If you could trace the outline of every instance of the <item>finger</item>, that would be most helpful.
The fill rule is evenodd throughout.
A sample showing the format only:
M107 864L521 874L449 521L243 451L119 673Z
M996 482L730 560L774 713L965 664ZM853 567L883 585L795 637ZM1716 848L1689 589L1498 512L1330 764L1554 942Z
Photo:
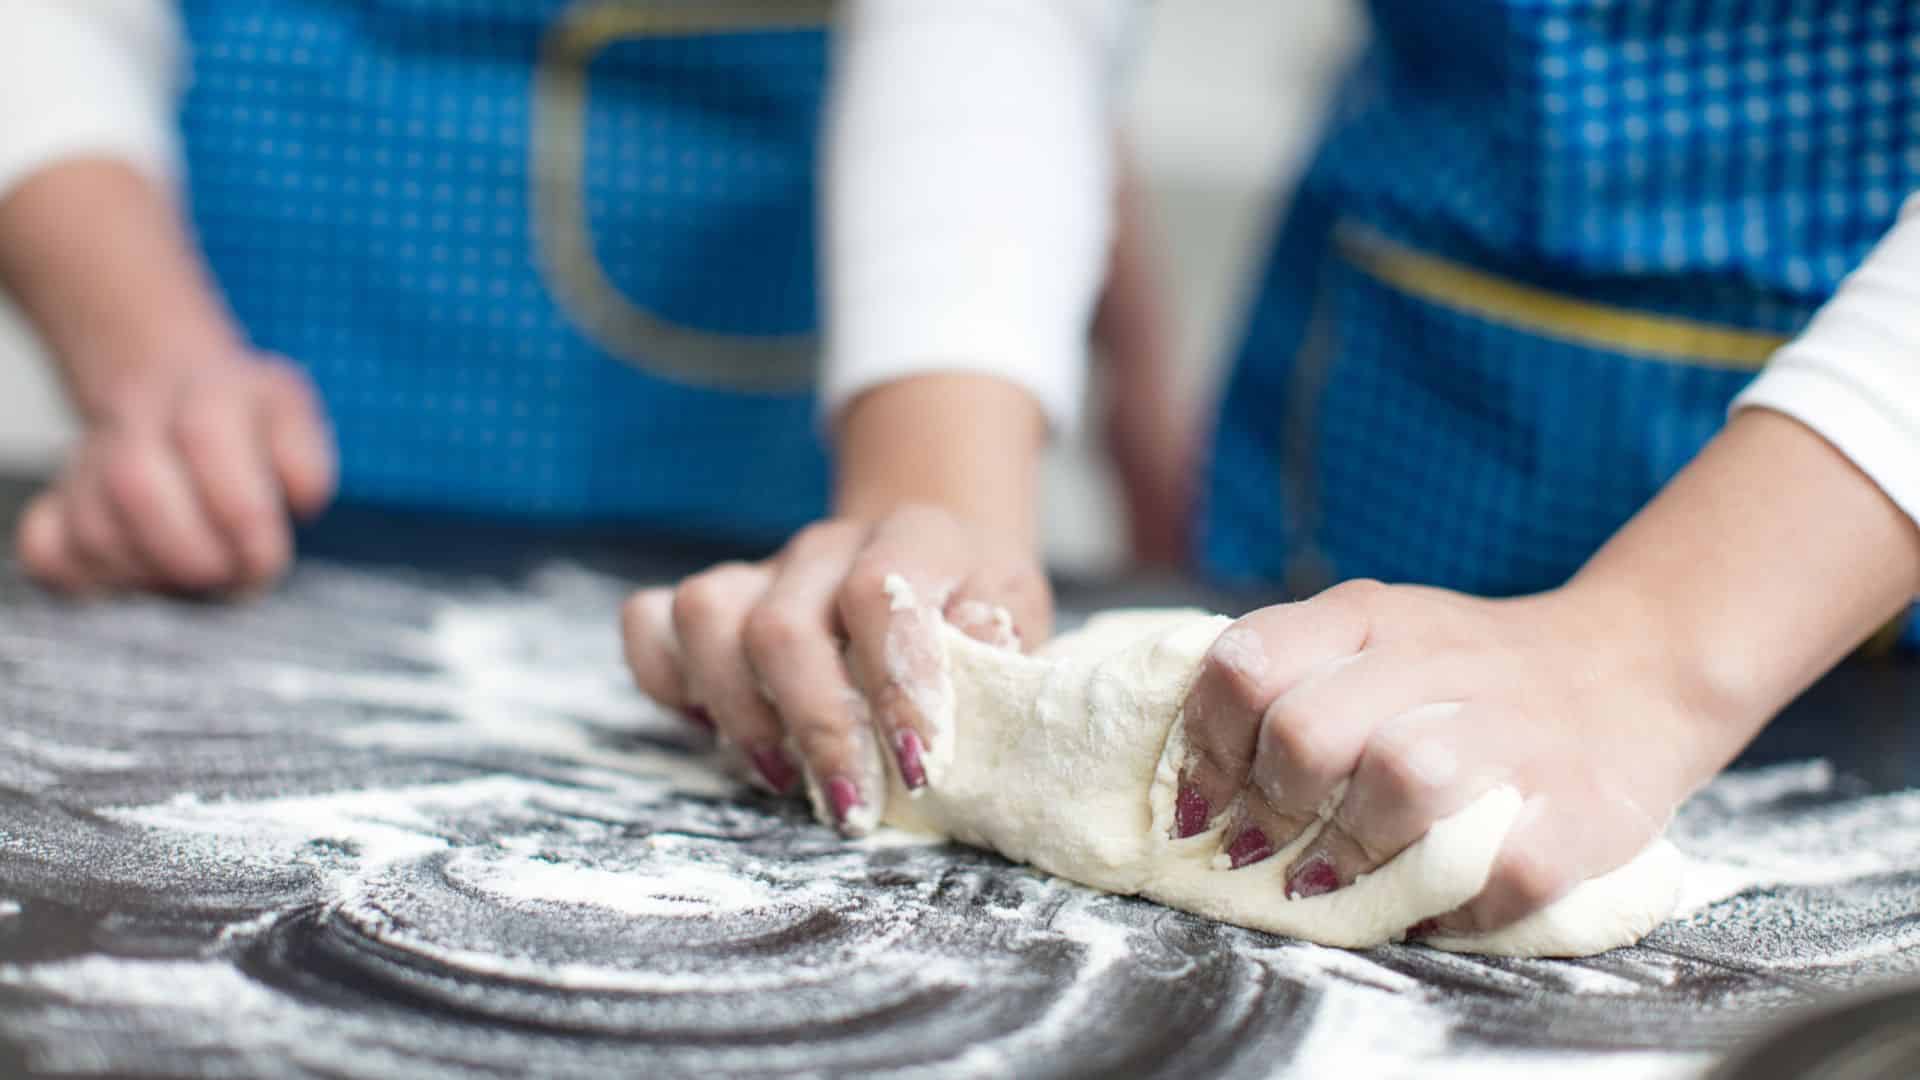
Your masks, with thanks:
M1175 806L1174 836L1184 838L1206 831L1240 791L1253 765L1263 718L1270 704L1315 669L1359 652L1368 637L1368 612L1356 598L1367 586L1341 586L1309 601L1263 608L1234 623L1214 642L1181 709L1181 723L1188 746L1188 757L1181 771Z
M209 519L180 458L159 439L130 435L107 437L100 460L99 478L109 497L122 537L137 554L149 581L156 586L201 591L230 586L237 580L237 562Z
M1050 587L1036 560L1025 557L994 558L990 565L977 569L955 591L943 610L947 621L964 634L996 647L1020 649L1035 647L1052 636L1052 600Z
M1634 858L1659 831L1660 825L1629 800L1597 790L1585 778L1569 778L1556 786L1554 796L1536 794L1528 799L1511 828L1481 892L1466 905L1419 928L1424 936L1451 936L1483 934L1502 929L1553 904L1583 882L1621 867Z
M16 531L16 547L23 567L32 578L55 590L72 593L84 591L88 584L85 575L69 556L65 517L57 492L45 492L36 496L28 505L22 515Z
M1233 818L1224 831L1222 844L1214 865L1235 869L1263 862L1285 850L1290 838L1297 838L1317 823L1317 817L1279 813L1256 790L1249 788L1234 803Z
M789 739L800 755L812 789L825 793L830 819L844 826L856 805L878 807L884 799L884 779L866 704L854 687L843 657L835 612L836 593L854 559L866 529L837 522L804 530L785 548L774 580L746 620L745 635L748 661L777 708ZM766 784L778 791L787 791L800 774L778 740L748 751ZM925 785L916 746L900 748L900 778L909 791Z
M709 731L713 730L713 720L706 710L693 707L688 701L680 648L673 624L674 590L665 586L636 591L623 606L621 616L624 654L639 689L659 705Z
M261 375L261 420L274 470L290 510L303 520L319 514L331 501L337 488L338 466L336 443L318 395L306 375L288 362L273 360Z
M101 480L100 451L91 446L82 449L60 484L60 498L65 517L68 561L77 568L90 587L116 589L135 587L153 580L153 571L145 565L122 532L120 521Z
M672 610L674 632L680 644L688 705L704 708L711 717L721 739L745 753L781 741L785 731L747 659L743 637L747 616L763 595L771 578L766 567L728 562L686 580L675 592Z
M1288 880L1299 895L1314 895L1344 886L1386 864L1427 833L1434 823L1466 806L1509 774L1496 749L1475 747L1473 738L1461 739L1461 730L1494 726L1484 706L1467 713L1457 701L1419 706L1377 726L1340 794L1336 811L1297 862Z
M1494 863L1483 891L1464 907L1430 920L1431 926L1420 927L1424 935L1486 933L1505 926L1552 903L1579 882L1564 854L1555 850L1556 843L1574 840L1573 836L1555 836L1543 797L1537 796L1527 801Z
M259 426L246 396L236 388L201 385L177 410L173 436L192 478L197 499L226 545L236 570L233 583L246 587L263 585L283 573L291 557L292 540L284 504L269 460L264 431Z
M948 516L927 511L897 514L876 527L865 548L855 557L836 598L836 610L849 638L849 658L856 684L863 690L877 728L898 761L903 745L914 759L905 769L923 772L927 783L938 785L945 763L951 725L953 691L940 636L944 620L942 614L963 576L970 558L963 535Z
M1320 818L1328 822L1310 846L1297 857L1288 879L1301 895L1316 895L1348 883L1379 866L1431 823L1434 801L1444 794L1422 784L1418 771L1434 765L1437 753L1409 727L1375 750L1380 728L1403 716L1416 727L1431 720L1422 707L1456 701L1471 690L1470 666L1445 655L1421 656L1402 647L1378 647L1322 669L1273 702L1263 720L1250 784L1278 814L1293 820ZM1371 752L1373 782L1356 796L1353 787ZM1411 806L1401 800L1410 791L1424 800ZM1282 848L1299 834L1275 839ZM1391 820L1374 822L1383 813Z

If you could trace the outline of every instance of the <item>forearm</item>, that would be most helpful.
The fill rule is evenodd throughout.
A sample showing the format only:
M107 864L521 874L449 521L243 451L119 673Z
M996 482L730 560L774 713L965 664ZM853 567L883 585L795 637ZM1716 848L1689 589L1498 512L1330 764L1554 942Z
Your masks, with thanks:
M1026 388L1059 430L1075 424L1085 375L1087 334L1109 244L1111 173L1111 81L1132 0L1009 0L951 5L902 0L858 0L842 12L828 113L822 228L826 348L821 397L829 413L874 388L904 377L951 371L996 377Z
M1830 443L1799 422L1767 409L1738 412L1723 432L1585 566L1564 591L1584 612L1597 613L1594 643L1623 642L1647 664L1663 668L1700 726L1688 750L1701 780L1727 763L1780 708L1906 606L1920 589L1920 534L1911 518Z
M1029 548L1037 545L1037 497L1039 464L1046 437L1046 421L1037 403L1026 391L1000 379L979 375L933 374L898 380L863 394L843 411L836 434L836 514L849 517L875 519L892 509L910 504L935 505L1012 543Z
M110 410L115 389L153 369L228 353L237 343L237 333L204 268L174 197L159 183L127 165L105 160L75 160L48 167L17 185L0 203L0 284L14 297L57 356L75 406L88 417Z

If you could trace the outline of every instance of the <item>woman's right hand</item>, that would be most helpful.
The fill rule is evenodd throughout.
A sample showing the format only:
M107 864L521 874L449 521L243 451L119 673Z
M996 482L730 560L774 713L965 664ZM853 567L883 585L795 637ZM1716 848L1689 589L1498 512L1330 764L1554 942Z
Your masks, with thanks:
M18 303L55 357L83 431L57 479L26 508L14 546L26 571L49 586L72 593L126 590L213 593L260 588L281 575L292 557L290 517L316 514L331 500L335 483L335 448L319 402L304 376L286 361L249 350L202 262L174 190L130 166L108 158L83 157L54 163L22 181L0 199L0 286Z
M188 364L133 368L90 403L82 436L55 481L29 504L18 525L16 548L26 572L50 587L74 594L127 590L203 593L247 591L267 586L287 569L293 553L290 517L315 515L332 499L335 482L335 448L319 400L303 373L285 361L236 348Z
M1030 544L1006 538L935 507L907 506L871 519L835 518L800 531L776 556L761 563L725 563L670 587L641 590L626 605L622 618L627 657L642 691L716 733L746 758L758 783L776 794L790 793L803 778L817 814L852 835L872 829L884 811L887 759L910 791L938 781L938 757L951 692L937 635L942 620L981 640L1011 648L1038 645L1050 634L1051 602L1047 580Z

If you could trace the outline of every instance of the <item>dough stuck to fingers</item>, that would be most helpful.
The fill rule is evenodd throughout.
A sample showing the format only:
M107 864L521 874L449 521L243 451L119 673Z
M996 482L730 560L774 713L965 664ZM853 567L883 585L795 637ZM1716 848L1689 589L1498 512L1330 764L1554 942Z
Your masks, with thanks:
M1181 705L1212 643L1231 620L1197 611L1139 610L1104 614L1031 656L990 646L946 626L940 633L952 679L951 711L934 722L951 739L938 781L910 800L897 788L887 802L886 824L956 839L1096 888L1140 896L1239 925L1337 946L1361 948L1397 940L1414 924L1451 911L1479 894L1522 807L1521 794L1510 786L1495 788L1433 826L1401 854L1342 890L1289 900L1283 871L1318 831L1310 829L1275 857L1232 871L1216 864L1226 819L1196 837L1173 839L1174 793L1185 740L1178 723ZM1542 911L1489 935L1429 938L1424 943L1453 951L1516 956L1580 956L1634 943L1665 919L1677 905L1684 858L1661 838L1624 866L1586 882Z

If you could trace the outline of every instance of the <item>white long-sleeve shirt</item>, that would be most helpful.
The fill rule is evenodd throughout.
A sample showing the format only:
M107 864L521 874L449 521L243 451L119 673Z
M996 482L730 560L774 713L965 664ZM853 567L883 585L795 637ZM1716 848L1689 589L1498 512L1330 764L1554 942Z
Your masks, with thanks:
M838 99L842 130L830 144L828 403L832 408L864 388L932 367L957 367L1011 378L1027 387L1058 421L1069 417L1083 379L1060 358L1084 356L1057 343L1082 340L1103 264L1083 248L1087 237L1107 234L1104 172L1084 164L1095 160L1108 134L1095 103L1098 49L1116 49L1131 0L1086 0L970 5L963 40L953 30L949 6L915 0L853 0L845 8ZM1920 523L1920 196L1913 198L1894 227L1798 338L1780 350L1731 408L1769 407L1805 423L1844 453L1910 516ZM980 89L1007 75L970 58L1010 56L1053 75L1026 88L1060 94L1058 102L1017 101ZM1008 267L1007 240L1026 238L1021 285L1053 305L1043 310L983 287ZM907 214L888 192L933 192L946 201L966 192L978 184L986 193ZM936 146L954 132L951 153L893 153L881 139L906 131L918 147ZM986 352L1008 326L1025 335L1002 356ZM961 353L952 342L980 342L979 351Z
M83 157L100 157L127 162L159 178L172 178L178 161L174 106L182 49L172 0L7 0L0 10L0 199L32 174L55 162Z
M852 0L844 6L827 159L824 297L828 342L822 392L829 411L882 383L930 370L967 371L1002 377L1028 389L1059 428L1073 423L1084 385L1087 327L1103 271L1109 226L1112 79L1136 0L973 0L958 5L909 0ZM164 178L177 162L174 104L181 47L173 0L7 0L0 12L0 196L50 164L81 157L118 158ZM1733 407L1767 407L1795 417L1830 441L1920 522L1920 199L1916 201L1801 335L1779 352Z

